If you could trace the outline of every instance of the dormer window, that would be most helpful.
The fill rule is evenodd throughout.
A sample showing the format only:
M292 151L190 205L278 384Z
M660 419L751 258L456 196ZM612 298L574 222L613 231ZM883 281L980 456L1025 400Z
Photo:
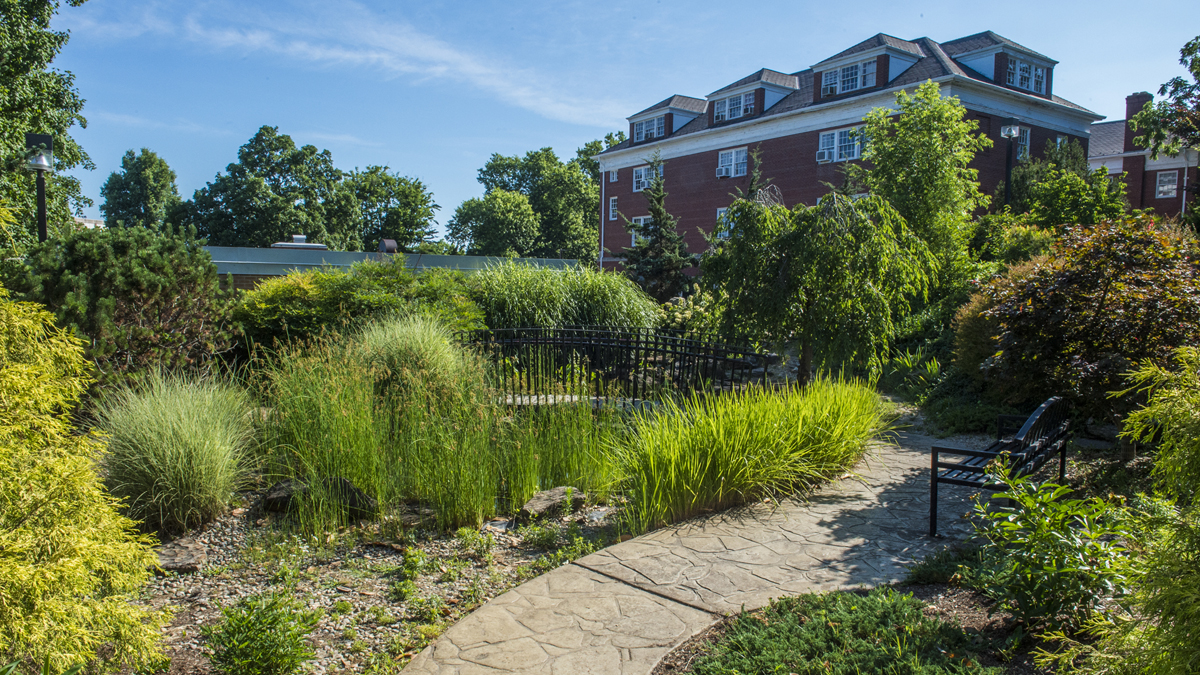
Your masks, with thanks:
M1008 64L1006 82L1009 86L1027 90L1039 94L1045 94L1046 68L1009 57Z
M734 119L753 114L755 110L755 97L753 92L737 95L714 102L714 122L720 122Z
M661 116L641 122L634 123L634 142L640 142L665 136L665 116Z
M876 59L871 59L866 61L845 66L839 69L825 71L822 75L821 97L833 96L863 88L873 87L876 83Z

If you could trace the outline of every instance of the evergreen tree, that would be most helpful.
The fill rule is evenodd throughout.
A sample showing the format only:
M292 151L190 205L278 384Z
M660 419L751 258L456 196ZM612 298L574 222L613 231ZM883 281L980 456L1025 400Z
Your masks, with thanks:
M665 205L666 193L662 171L664 164L657 150L649 162L652 179L649 187L642 192L647 198L650 216L649 221L639 224L625 218L626 227L634 234L634 243L632 247L624 249L624 273L641 286L645 292L661 303L681 294L688 286L690 279L684 270L695 265L695 258L688 253L682 236L677 230L676 219L667 212Z
M135 155L132 149L127 151L122 159L120 172L113 172L101 188L101 195L104 200L100 207L107 227L127 226L157 227L166 221L168 213L172 213L181 201L176 185L176 175L164 160L148 149L142 148L139 154Z

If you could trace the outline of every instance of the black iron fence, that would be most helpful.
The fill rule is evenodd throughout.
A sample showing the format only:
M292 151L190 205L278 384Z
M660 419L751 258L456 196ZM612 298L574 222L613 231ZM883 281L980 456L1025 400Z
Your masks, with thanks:
M728 391L765 379L767 356L746 345L730 342L718 336L665 329L620 328L590 326L534 327L470 331L462 335L465 342L475 345L495 361L496 384L510 404L532 404L589 398L626 404L659 399L666 395L699 391Z

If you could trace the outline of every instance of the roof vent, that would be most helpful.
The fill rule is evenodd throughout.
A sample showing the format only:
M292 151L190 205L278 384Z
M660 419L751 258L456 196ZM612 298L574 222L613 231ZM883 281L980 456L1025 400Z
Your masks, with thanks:
M327 246L319 243L308 243L306 235L300 234L294 234L291 241L278 242L271 245L272 248L308 249L321 250L327 250Z

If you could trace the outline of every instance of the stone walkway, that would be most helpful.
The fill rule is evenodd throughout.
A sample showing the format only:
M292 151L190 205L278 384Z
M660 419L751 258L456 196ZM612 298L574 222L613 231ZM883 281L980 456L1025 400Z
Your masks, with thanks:
M664 528L597 552L521 585L487 603L449 629L405 668L404 673L521 673L642 675L650 673L663 655L729 613L763 607L772 598L791 594L887 584L904 578L904 565L967 535L970 526L960 517L969 507L970 490L943 485L939 494L939 531L946 539L928 538L929 449L932 444L984 447L989 439L968 437L939 440L915 434L899 433L894 444L881 444L856 468L857 476L834 481L809 499L773 504L761 503Z

